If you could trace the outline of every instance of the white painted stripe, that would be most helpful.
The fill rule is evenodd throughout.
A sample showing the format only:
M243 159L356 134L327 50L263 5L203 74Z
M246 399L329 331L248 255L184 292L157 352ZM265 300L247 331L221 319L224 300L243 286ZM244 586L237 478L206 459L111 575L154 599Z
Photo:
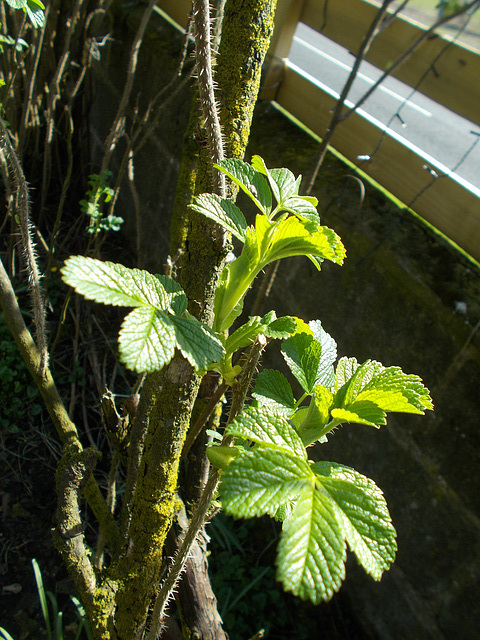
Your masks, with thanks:
M360 108L356 110L356 112L381 130L386 132L386 133L411 150L424 160L431 168L435 168L438 173L447 175L475 195L480 198L480 189L449 169L449 168L437 160L396 132L388 127L376 118ZM289 61L288 66L302 76L314 84L333 97L338 100L340 95L329 87L290 61ZM345 105L349 108L355 107L353 102L346 100ZM364 169L368 174L368 169Z
M340 61L319 49L296 35L293 39L301 45L346 70L350 73L352 67ZM432 113L424 109L418 105L395 92L382 85L379 85L378 90L388 94L389 95L427 117L431 117ZM370 78L363 73L359 72L357 76L372 85L377 81Z

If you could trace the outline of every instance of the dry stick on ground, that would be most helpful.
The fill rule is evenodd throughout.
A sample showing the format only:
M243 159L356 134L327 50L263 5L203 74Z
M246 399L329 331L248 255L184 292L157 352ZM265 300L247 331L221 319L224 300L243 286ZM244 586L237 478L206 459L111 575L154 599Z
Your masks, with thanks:
M412 44L381 76L359 100L355 105L343 113L344 104L352 84L374 38L378 32L378 28L388 7L392 0L384 0L383 4L372 23L362 43L354 64L334 111L321 143L314 169L309 180L305 193L310 194L319 171L322 165L330 142L338 125L350 116L363 104L385 79L403 64L434 31L444 24L474 8L478 8L480 0L474 0L448 16L438 20L427 30L423 32Z

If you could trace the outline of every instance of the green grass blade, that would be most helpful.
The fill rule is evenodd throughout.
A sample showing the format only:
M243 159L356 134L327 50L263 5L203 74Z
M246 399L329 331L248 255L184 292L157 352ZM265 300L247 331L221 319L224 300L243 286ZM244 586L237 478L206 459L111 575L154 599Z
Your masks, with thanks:
M47 640L53 640L51 630L48 608L47 600L44 587L41 573L40 568L36 559L32 559L32 564L39 598L42 612L45 623L46 630L47 636Z

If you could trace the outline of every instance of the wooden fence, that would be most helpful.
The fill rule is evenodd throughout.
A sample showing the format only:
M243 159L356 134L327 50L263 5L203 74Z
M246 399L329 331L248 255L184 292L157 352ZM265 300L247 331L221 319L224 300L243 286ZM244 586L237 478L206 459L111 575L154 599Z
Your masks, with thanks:
M404 145L393 132L382 130L370 120L355 113L337 127L331 145L353 163L358 164L358 156L372 158L360 167L367 174L404 203L411 204L413 210L476 259L480 261L480 189L467 189L454 176L444 175L411 148ZM363 0L334 0L325 4L325 0L278 0L275 31L269 53L269 70L266 78L264 95L275 101L320 137L324 134L336 100L331 94L313 82L288 61L288 53L297 23L301 21L351 51L357 52L380 4ZM472 50L432 33L428 34L416 23L397 17L376 37L366 57L367 61L384 70L418 40L423 40L412 55L391 74L414 88L418 85L421 92L480 126L480 56ZM191 5L190 0L159 0L158 5L185 29ZM433 180L429 168L435 169L439 177Z

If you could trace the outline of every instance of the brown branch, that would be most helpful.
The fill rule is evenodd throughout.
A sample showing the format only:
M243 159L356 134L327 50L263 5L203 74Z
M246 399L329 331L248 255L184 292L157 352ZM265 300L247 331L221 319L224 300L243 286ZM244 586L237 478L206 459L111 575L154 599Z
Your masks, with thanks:
M64 448L64 452L57 469L56 478L57 504L57 523L53 533L54 543L76 585L83 602L90 614L92 613L94 592L96 585L96 580L94 571L86 545L84 534L84 526L82 522L79 502L82 491L85 487L100 456L99 452L92 448L82 450L78 443L73 443Z

